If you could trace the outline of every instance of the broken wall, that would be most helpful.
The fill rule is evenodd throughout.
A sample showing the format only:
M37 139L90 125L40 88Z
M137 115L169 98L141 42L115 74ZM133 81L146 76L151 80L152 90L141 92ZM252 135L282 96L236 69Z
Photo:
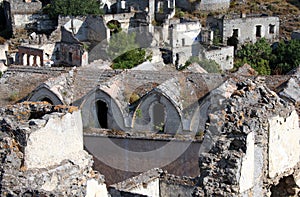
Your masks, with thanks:
M203 145L205 145L200 151L199 165L200 169L199 187L194 190L193 196L209 196L213 195L230 196L271 196L270 188L278 184L279 180L296 172L299 162L299 130L298 116L294 109L293 105L284 101L273 92L266 88L262 79L260 78L255 81L248 80L245 82L237 83L237 89L232 95L222 106L213 113L209 115L209 125L206 127Z
M83 145L82 128L80 111L76 107L57 106L53 106L44 102L34 103L27 102L4 108L0 108L0 126L1 170L0 172L1 196L28 196L40 195L51 196L84 196L88 194L92 196L107 196L107 191L105 185L103 176L91 168L93 164L92 156L83 150Z
M204 55L207 59L212 60L213 60L218 64L220 65L222 71L224 71L229 70L233 68L234 58L234 47L232 46L227 46L229 47L225 47L213 48L208 50L204 50Z

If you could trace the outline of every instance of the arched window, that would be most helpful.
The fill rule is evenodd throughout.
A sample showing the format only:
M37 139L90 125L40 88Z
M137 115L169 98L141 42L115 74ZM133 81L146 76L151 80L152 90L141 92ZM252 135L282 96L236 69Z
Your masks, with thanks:
M152 110L152 118L154 127L154 131L160 132L164 132L165 122L166 116L165 109L164 105L163 105L159 103L155 103Z

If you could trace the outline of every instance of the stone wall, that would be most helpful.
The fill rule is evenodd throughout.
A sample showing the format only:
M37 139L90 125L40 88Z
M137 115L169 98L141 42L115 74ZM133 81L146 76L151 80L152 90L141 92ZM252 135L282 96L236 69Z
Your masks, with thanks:
M1 192L1 196L8 196L12 195L19 196L29 195L62 196L83 196L87 195L94 196L107 196L107 192L104 181L104 177L97 172L93 171L91 167L93 163L92 157L83 150L82 128L80 111L75 107L57 106L52 106L46 103L23 103L14 106L10 106L0 109L0 120L1 138L0 142L1 152L1 170L0 174Z
M192 46L197 39L201 31L201 26L200 22L196 21L192 22L185 22L183 21L177 24L172 24L170 30L170 43L171 47L179 47Z
M205 11L223 10L229 9L230 5L231 0L202 0L199 6L199 9Z
M195 179L188 177L178 177L167 173L167 171L163 171L160 169L155 168L143 173L139 175L128 179L124 181L110 186L109 190L112 197L119 196L148 196L157 197L186 196L190 196L192 191L195 184ZM126 192L127 195L122 195L122 192Z
M0 47L0 61L6 64L7 60L6 54L8 51L8 43L3 43L5 44L1 44Z
M197 159L201 143L199 139L194 139L190 134L176 136L164 134L157 134L140 131L135 133L127 134L124 132L108 132L98 129L84 129L84 143L87 150L96 157L94 169L99 171L104 174L109 185L122 181L139 173L147 171L153 168L157 168L159 167L169 172L178 176L190 176L194 177L199 175L199 171Z
M23 28L24 28L24 25L29 23L33 23L35 20L34 14L41 10L43 4L39 1L31 2L27 2L15 0L5 0L4 3L5 16L6 20L6 24L8 24L8 28L14 32L15 34L16 29Z
M224 47L212 48L204 51L204 55L207 59L212 60L213 60L220 65L221 69L224 71L229 70L233 68L234 58L234 47L232 46L227 46L229 47Z
M282 178L294 174L295 183L298 179L296 177L299 164L299 154L297 150L299 149L299 120L293 106L279 98L276 94L265 87L263 80L257 78L256 81L248 80L237 84L237 89L228 100L224 102L222 106L213 113L209 115L209 123L206 128L203 144L205 145L200 153L199 164L200 170L199 187L194 190L193 196L213 196L217 195L226 196L270 196L273 192L269 189L276 186Z
M228 9L230 5L231 0L204 0L200 1L182 0L176 0L176 6L184 10L190 10L188 11L194 10L211 11Z

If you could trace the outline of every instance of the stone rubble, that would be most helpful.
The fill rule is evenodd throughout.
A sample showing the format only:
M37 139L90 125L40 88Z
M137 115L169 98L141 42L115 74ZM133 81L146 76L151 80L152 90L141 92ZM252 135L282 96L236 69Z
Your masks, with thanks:
M9 106L5 108L0 108L0 157L1 161L0 170L0 181L1 185L0 192L0 196L107 196L107 192L99 193L100 187L106 191L104 180L104 176L100 174L92 169L93 161L92 156L83 150L77 152L66 158L59 163L50 165L42 168L29 168L26 165L26 149L32 142L29 140L31 135L39 130L39 128L46 124L48 120L43 118L45 114L50 114L54 116L60 115L62 117L67 114L73 113L79 109L74 107L58 106L52 106L44 102L36 103L32 103L26 102L26 103ZM88 183L93 191L87 191ZM41 143L40 148L45 148ZM95 187L93 181L97 183Z
M268 196L271 185L275 185L282 176L278 176L272 180L268 179L268 158L267 160L268 149L269 127L268 118L278 115L284 118L288 117L294 109L293 105L283 100L265 86L263 78L257 76L256 80L249 80L237 83L237 89L228 100L211 114L209 116L209 120L206 125L205 135L203 148L200 151L199 163L200 171L198 186L193 192L193 196L248 196L247 192L251 190L253 196ZM242 179L244 178L242 173L244 162L247 158L245 156L250 149L248 142L250 135L254 140L253 149L258 150L253 159L254 163L247 169L247 173L251 173L251 167L254 171L254 175L250 174L245 184Z

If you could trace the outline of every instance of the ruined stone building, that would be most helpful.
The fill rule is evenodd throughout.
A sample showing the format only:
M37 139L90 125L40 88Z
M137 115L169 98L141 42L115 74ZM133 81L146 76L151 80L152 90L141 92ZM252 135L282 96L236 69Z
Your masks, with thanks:
M48 33L54 30L56 25L49 17L48 15L42 14L40 12L42 8L42 2L38 0L5 0L3 1L5 17L8 28L13 34L13 36L16 32L16 31L25 29L43 33Z
M0 109L1 138L5 137L1 144L5 151L1 156L5 156L1 166L2 186L1 193L17 195L27 193L82 196L91 193L102 192L100 196L108 193L113 196L170 196L174 194L186 196L268 196L282 194L296 196L299 191L299 95L299 69L294 70L287 76L256 76L255 71L249 66L242 67L236 74L224 75L164 70L154 71L130 70L104 70L95 65L75 68L11 67L0 80L1 90L1 105L8 101L11 85L21 92L24 86L31 86L24 99L32 101L45 101L52 104L40 103L25 103ZM96 167L106 178L91 170L91 159L82 148L83 141L85 147L95 158ZM56 106L62 104L78 106L78 110L74 107ZM104 180L110 185L107 192L104 187ZM51 153L45 154L51 147L55 144ZM24 83L20 83L20 79L24 79ZM158 167L165 170L152 169ZM114 151L117 146L119 151ZM59 181L64 177L64 182Z
M24 103L0 109L0 126L1 140L0 144L1 152L0 156L1 160L1 181L0 192L1 196L86 196L107 196L107 189L106 189L103 176L91 168L93 163L92 156L87 153L83 148L83 134L80 111L74 107L58 106L55 107L45 103Z
M235 36L238 40L238 44L241 45L247 42L255 43L259 39L263 37L267 39L268 41L273 42L278 41L279 37L279 17L274 16L260 15L247 15L241 12L241 15L226 15L215 17L217 16L212 16L208 17L207 22L207 26L215 30L215 34L216 33L220 35L224 44L227 44L228 38Z

